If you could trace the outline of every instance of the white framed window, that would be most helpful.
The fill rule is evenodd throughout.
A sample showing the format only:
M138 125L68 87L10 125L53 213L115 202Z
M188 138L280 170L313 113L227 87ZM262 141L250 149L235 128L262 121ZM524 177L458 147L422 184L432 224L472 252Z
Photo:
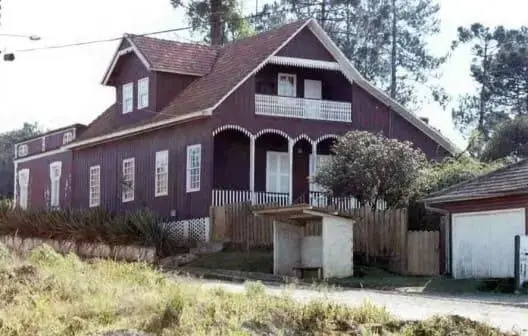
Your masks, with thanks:
M73 142L73 132L69 131L65 133L64 132L63 139L63 143L64 145L71 142L72 140Z
M199 144L187 146L187 161L186 184L186 188L187 192L192 192L200 190L201 168L201 145Z
M133 82L125 84L122 87L122 99L123 113L127 113L132 112L133 108Z
M266 156L266 192L279 193L289 193L290 185L290 179L289 156L287 152L267 151Z
M57 161L50 163L50 207L60 207L60 183L62 163L63 162Z
M296 88L297 84L296 75L294 74L279 73L278 76L278 96L296 97Z
M155 195L156 197L160 196L164 196L168 195L168 166L169 154L168 150L165 150L156 152L155 163Z
M140 109L145 108L149 106L149 79L150 78L146 77L139 80L138 79L138 84L137 88L138 92L137 94L138 100L138 109Z
M309 161L309 172L312 179L317 173L321 167L327 163L331 159L331 155L317 154L317 161L315 164L313 154L310 154ZM323 187L311 181L310 182L310 191L317 192L323 192L325 191Z
M96 207L100 205L101 198L100 187L100 165L90 166L89 175L89 207Z
M19 170L18 175L19 192L18 199L20 208L25 209L27 209L28 205L29 177L30 172L28 168Z
M18 145L17 149L17 153L18 157L23 157L28 155L28 145L26 144L20 144L22 145Z
M123 160L122 183L122 203L128 202L134 200L135 175L135 158L128 158Z

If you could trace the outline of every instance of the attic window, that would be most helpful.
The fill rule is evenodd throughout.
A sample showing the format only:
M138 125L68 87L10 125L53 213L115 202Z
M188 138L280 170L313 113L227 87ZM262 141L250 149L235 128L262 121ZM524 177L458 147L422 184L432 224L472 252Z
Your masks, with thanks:
M138 109L140 109L148 107L149 103L149 79L150 78L146 77L139 80L138 81L138 100L137 105L138 103Z
M123 113L127 113L132 112L133 108L133 82L125 84L122 87L122 103Z
M28 146L27 144L23 144L18 146L17 151L18 157L28 156Z
M64 133L63 138L63 145L64 145L71 142L73 139L73 132L69 131L69 132Z

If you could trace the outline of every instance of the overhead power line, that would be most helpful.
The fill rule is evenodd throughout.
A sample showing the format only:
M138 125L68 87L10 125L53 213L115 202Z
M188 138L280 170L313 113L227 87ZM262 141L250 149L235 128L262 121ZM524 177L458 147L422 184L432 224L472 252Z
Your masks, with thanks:
M104 39L101 39L70 43L31 48L15 50L12 53L26 52L41 51L41 50L58 49L81 46L89 45L93 44L110 42L122 40L123 36ZM185 26L187 27L182 27L163 30L151 32L140 34L134 34L134 36L144 36L188 30L194 28L191 26ZM248 20L253 19L271 14L269 13L260 13L256 14L253 14L238 18L241 20ZM298 6L297 9L302 9L313 6L319 4L305 4L307 5ZM288 7L282 10L272 14L278 14L292 11ZM217 12L218 13L225 13L225 11ZM215 12L210 14L216 14Z
M93 40L66 44L54 45L34 48L22 49L14 51L15 53L24 52L36 51L40 50L57 49L71 47L88 45L92 44L109 42L121 40L124 36L118 36L120 37L115 37L104 39ZM183 27L163 30L140 34L134 34L134 36L145 36L173 32L181 31L193 28L189 26L187 27Z

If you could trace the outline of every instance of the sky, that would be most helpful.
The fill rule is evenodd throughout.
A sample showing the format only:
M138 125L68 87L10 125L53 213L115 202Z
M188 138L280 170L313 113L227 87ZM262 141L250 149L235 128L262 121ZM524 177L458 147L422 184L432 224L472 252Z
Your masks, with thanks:
M38 51L18 52L14 62L0 61L0 132L21 127L24 122L37 122L44 130L56 128L78 122L88 124L115 100L114 89L100 85L101 81L119 42L108 42L86 46ZM173 9L169 0L101 0L82 1L68 0L3 0L0 19L0 34L24 34L41 36L41 41L0 36L0 53L59 44L118 37L125 33L145 33L187 26L182 11ZM440 0L441 9L440 13L441 31L439 35L430 40L430 49L441 54L448 50L451 42L456 36L457 26L467 26L476 21L491 26L502 24L513 28L527 23L528 2L523 0ZM452 97L473 91L474 85L469 74L470 55L469 48L459 48L443 67L440 82ZM460 147L464 146L464 140L452 124L450 108L443 110L432 102L416 114L429 118L430 124L437 128ZM185 40L191 38L188 32L171 33L170 37ZM245 0L244 8L254 9L256 0Z

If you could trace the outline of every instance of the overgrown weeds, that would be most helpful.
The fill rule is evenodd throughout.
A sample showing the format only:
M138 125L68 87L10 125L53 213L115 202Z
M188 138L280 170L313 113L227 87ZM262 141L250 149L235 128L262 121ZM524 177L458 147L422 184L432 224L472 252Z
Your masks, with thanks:
M171 240L168 225L162 224L163 220L147 209L143 209L118 216L110 213L100 208L85 210L44 210L26 211L15 209L7 205L0 205L0 235L15 235L22 238L30 238L53 239L63 241L68 241L94 243L105 243L109 245L139 245L155 247L161 257L170 254L177 242Z
M271 296L266 293L266 287L260 283L246 283L246 292L235 294L220 288L206 290L187 278L169 280L147 264L94 260L82 262L74 254L62 256L45 245L30 252L26 261L12 261L0 265L0 335L12 336L47 335L97 335L107 331L127 329L142 330L158 335L356 335L506 335L488 326L457 317L436 318L422 322L404 322L396 320L382 308L367 303L357 308L351 308L324 301L300 303L286 296Z

